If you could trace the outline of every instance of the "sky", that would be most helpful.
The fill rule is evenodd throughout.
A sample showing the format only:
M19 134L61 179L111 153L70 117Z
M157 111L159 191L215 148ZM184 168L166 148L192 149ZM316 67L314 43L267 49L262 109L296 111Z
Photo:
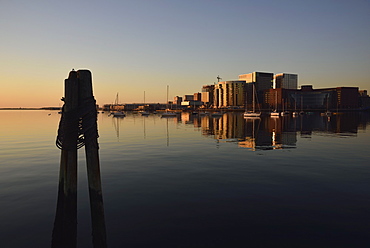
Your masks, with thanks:
M132 0L80 1L0 0L0 107L31 107L62 106L60 98L64 96L64 81L72 69L89 69L92 73L95 100L101 105L114 102L118 92L120 103L133 103L144 102L148 103L167 102L167 85L169 85L169 98L200 92L203 85L214 84L219 74L223 81L238 79L238 75L257 71L279 73L297 73L299 86L310 84L315 88L350 86L370 90L370 1L366 0L211 0Z

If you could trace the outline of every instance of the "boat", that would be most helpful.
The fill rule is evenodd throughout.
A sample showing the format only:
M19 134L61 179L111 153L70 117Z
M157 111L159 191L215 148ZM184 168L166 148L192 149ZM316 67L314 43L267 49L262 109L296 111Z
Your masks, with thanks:
M244 118L248 118L253 117L251 118L256 117L260 117L261 115L261 113L255 112L249 111L251 112L246 112L243 114Z
M253 82L253 90L252 97L253 95L252 104L252 111L247 111L247 100L246 102L246 108L244 114L243 113L244 118L252 118L259 117L261 116L261 112L256 112L255 109L255 96L256 92L255 91L255 86ZM247 94L245 95L247 96ZM247 97L245 98L247 99Z
M327 98L326 103L327 101L326 106L326 111L322 113L321 112L321 116L330 116L333 114L331 113L333 112L329 111L329 107L328 104L329 106L328 102L329 102Z
M210 115L213 117L220 117L224 114L221 112L215 112Z
M328 111L321 113L321 116L332 116L332 112Z
M151 114L147 111L140 111L140 114L143 116L147 116Z
M122 111L116 111L118 112L113 112L113 117L124 117L127 115Z
M172 112L168 107L168 97L169 91L169 87L167 84L167 99L166 104L167 102L167 108L164 113L162 113L161 117L176 117L177 115L177 113L176 112Z
M145 90L144 92L144 107L143 105L144 109L144 110L139 112L142 116L147 116L151 114L149 112L145 110L145 106L146 106L145 103Z
M277 109L277 90L275 90L275 110L271 112L270 113L270 117L280 117L280 114Z
M165 117L176 117L177 115L177 113L175 112L173 112L168 109L166 109L166 111L162 113L162 115L160 116Z
M270 116L273 117L279 117L280 115L281 114L277 111L275 110L272 112L270 112Z
M110 115L113 115L113 117L124 117L127 115L122 111L115 111L110 113L112 114ZM117 93L115 101L115 106L119 105L119 102L118 93Z
M293 113L292 111L292 116L295 117L297 117L299 113L298 113L296 108L296 104L297 100L296 102L296 96L294 99L295 103L295 107Z
M301 107L300 105L301 111L300 110L299 115L304 115L305 113L303 110L303 98L301 94Z
M290 115L290 112L286 110L284 110L284 99L283 100L282 99L283 103L282 105L283 109L281 113L281 116L286 116Z

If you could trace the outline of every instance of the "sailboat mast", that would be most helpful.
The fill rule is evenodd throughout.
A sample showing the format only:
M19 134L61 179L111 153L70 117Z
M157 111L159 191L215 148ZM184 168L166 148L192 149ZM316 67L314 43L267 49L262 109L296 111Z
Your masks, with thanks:
M278 109L277 96L277 90L275 90L275 104L276 112Z
M252 98L253 102L253 106L252 104L253 108L253 112L255 112L255 86L253 82L253 91L252 95L254 96Z
M167 85L167 90L166 101L167 109L168 107L168 101L169 89L169 85Z

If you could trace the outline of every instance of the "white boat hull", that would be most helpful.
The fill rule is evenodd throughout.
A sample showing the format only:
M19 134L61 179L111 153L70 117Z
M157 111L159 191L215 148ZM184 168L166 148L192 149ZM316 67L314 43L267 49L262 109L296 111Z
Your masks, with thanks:
M166 113L162 113L162 117L175 117L178 115L176 113L170 112L164 112Z
M260 117L261 115L261 113L257 112L247 112L243 114L244 118L249 118Z

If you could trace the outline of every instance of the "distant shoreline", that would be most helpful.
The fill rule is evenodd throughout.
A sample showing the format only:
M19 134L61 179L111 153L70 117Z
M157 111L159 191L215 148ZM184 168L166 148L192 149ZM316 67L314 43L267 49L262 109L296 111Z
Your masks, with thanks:
M9 108L0 108L0 110L48 110L61 111L62 107L43 107L39 108L33 107L21 107L17 108L11 107L7 107ZM370 108L364 108L362 109L339 109L336 111L332 110L330 111L337 112L343 112L341 113L348 112L369 112ZM204 111L208 111L212 112L216 111L231 112L242 112L246 110L240 109L200 109L198 110ZM303 111L307 113L314 112L322 112L325 110L321 109L306 109ZM175 110L174 109L171 111L183 112L187 112L191 110ZM271 110L264 109L260 112L267 113L271 111ZM126 110L128 112L135 111L137 110ZM162 110L158 110L156 111L160 111Z
M0 110L61 110L61 107L43 107L39 108L33 107L19 107L17 108L13 107L9 107L7 108L0 108Z

